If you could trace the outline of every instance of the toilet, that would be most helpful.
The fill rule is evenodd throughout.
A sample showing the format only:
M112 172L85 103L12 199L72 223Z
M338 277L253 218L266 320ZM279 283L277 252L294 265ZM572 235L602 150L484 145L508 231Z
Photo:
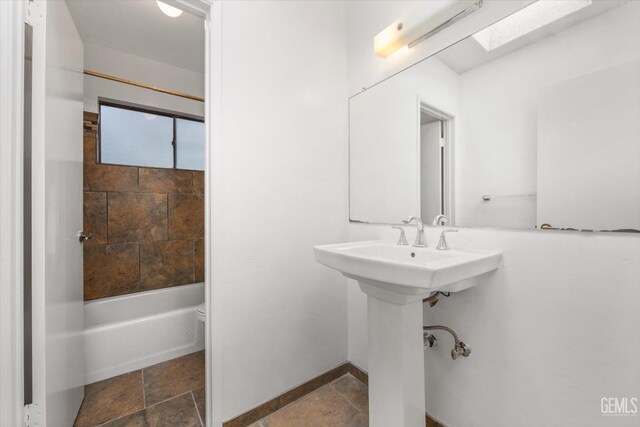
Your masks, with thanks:
M198 305L196 312L196 316L198 320L204 323L206 318L206 307L205 303Z
M205 303L198 305L196 312L196 339L199 344L200 343L204 349L205 322L206 318L206 307Z

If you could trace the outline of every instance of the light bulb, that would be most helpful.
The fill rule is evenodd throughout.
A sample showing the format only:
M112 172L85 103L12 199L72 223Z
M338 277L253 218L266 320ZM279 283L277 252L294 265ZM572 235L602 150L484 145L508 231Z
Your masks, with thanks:
M156 0L158 6L163 13L170 17L174 18L180 16L183 12L182 10L167 4L158 0Z

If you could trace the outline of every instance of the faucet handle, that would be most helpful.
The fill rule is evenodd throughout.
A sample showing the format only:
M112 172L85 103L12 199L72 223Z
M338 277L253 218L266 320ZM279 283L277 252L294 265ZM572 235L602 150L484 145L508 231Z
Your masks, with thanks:
M407 242L405 233L403 228L398 226L391 227L400 230L400 234L399 239L397 243L397 245L408 245L408 242Z
M450 221L449 217L443 214L438 214L434 219L432 223L433 226L444 225Z
M457 232L460 230L454 229L450 229L448 230L444 230L441 232L439 241L436 247L436 250L450 250L446 240L446 233L453 232Z
M401 221L405 224L409 224L411 221L416 220L416 217L414 216L410 216L406 218Z

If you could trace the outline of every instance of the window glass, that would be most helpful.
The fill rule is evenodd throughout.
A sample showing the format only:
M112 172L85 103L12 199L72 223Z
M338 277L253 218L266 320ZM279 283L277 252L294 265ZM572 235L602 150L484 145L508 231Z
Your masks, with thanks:
M104 105L100 106L100 159L102 163L169 168L173 168L173 118L165 116Z
M182 169L204 170L205 142L205 127L203 122L176 118L176 138L177 142L176 151L176 167Z

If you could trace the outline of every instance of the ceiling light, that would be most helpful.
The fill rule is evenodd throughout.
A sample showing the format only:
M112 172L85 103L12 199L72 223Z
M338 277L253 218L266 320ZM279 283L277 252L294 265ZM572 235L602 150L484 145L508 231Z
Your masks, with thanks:
M478 32L472 36L486 51L491 51L502 46L527 34L543 27L570 14L582 9L592 4L592 0L557 0L551 1L539 0L531 5Z
M174 18L180 16L183 12L182 10L167 4L158 0L156 0L158 6L163 13L170 17Z

